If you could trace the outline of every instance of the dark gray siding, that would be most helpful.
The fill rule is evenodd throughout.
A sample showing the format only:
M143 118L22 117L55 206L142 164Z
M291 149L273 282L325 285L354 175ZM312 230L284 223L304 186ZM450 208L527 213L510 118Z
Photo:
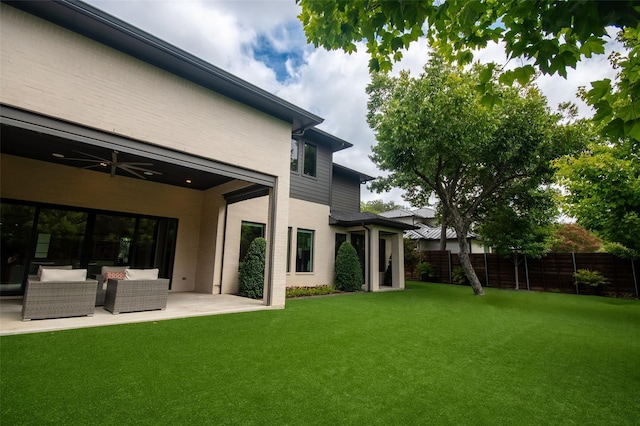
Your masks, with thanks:
M338 172L337 173L334 168L334 172L332 186L331 211L349 212L360 212L360 184L358 176L350 175Z
M317 146L317 154L316 177L305 176L302 172L302 158L299 162L301 169L297 172L291 172L290 191L290 197L307 201L328 205L330 204L330 200L332 165L332 152L328 147L318 144L313 144ZM299 151L303 151L302 146Z

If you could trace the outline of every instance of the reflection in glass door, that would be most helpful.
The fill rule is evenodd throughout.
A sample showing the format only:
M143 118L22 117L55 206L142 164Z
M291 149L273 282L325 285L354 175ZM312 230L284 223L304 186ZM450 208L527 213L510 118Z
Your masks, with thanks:
M1 203L0 208L0 240L1 244L0 253L1 268L0 269L0 292L7 294L21 292L22 284L26 274L26 267L28 260L28 252L29 244L32 238L34 220L36 208L31 206Z
M37 216L36 237L36 244L32 262L30 266L29 274L36 274L39 265L70 265L74 268L80 268L82 261L82 252L86 231L88 214L83 212L49 208L41 208Z
M130 265L130 259L131 243L135 234L136 219L132 217L121 216L105 214L96 214L91 239L92 239L88 264L89 274L99 274L102 266L125 265Z

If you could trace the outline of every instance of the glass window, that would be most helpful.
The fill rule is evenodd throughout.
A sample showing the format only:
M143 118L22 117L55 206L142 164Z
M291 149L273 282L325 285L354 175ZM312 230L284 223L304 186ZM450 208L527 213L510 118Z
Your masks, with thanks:
M297 232L296 267L296 272L313 272L313 256L314 234L313 230L298 229Z
M286 272L288 273L290 272L291 254L291 246L292 228L288 226L288 232L287 251L287 257Z
M308 143L304 143L304 168L303 172L305 175L315 177L316 175L317 150L317 147Z
M30 206L2 203L0 206L0 241L1 245L0 254L1 267L0 272L0 292L7 293L19 293L22 288L22 284L26 274L27 259L30 254L29 249L36 211L36 207Z
M291 157L290 161L291 161L290 165L291 171L296 172L298 171L299 151L298 145L298 141L292 138L291 143Z
M240 259L240 262L242 262L247 253L250 246L254 239L260 237L264 237L265 233L265 224L258 223L248 222L243 221L241 225Z

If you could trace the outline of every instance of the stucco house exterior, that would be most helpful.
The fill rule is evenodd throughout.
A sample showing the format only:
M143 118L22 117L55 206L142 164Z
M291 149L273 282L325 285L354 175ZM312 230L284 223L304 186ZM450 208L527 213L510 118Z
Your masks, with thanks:
M404 288L402 232L412 226L359 212L360 186L372 177L332 162L333 153L352 145L315 127L324 120L100 10L78 1L3 1L0 5L0 87L2 234L2 275L0 295L22 295L27 275L41 264L71 264L97 274L101 266L123 264L138 268L159 267L161 277L171 279L170 292L237 293L238 265L249 242L258 235L267 238L264 304L283 308L286 287L332 284L336 249L342 241L352 241L361 257L366 291L380 290L382 264L393 258L393 288Z

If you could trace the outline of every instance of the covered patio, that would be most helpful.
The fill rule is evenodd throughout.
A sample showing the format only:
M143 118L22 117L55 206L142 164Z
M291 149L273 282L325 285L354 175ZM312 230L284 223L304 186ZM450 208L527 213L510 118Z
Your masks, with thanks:
M97 306L93 317L79 317L23 321L21 317L22 298L0 299L0 336L8 335L55 331L141 322L152 322L171 319L265 310L276 308L265 305L262 300L257 300L226 294L204 294L189 292L172 292L168 293L167 309L161 310L126 313L114 315L107 311L101 306Z

